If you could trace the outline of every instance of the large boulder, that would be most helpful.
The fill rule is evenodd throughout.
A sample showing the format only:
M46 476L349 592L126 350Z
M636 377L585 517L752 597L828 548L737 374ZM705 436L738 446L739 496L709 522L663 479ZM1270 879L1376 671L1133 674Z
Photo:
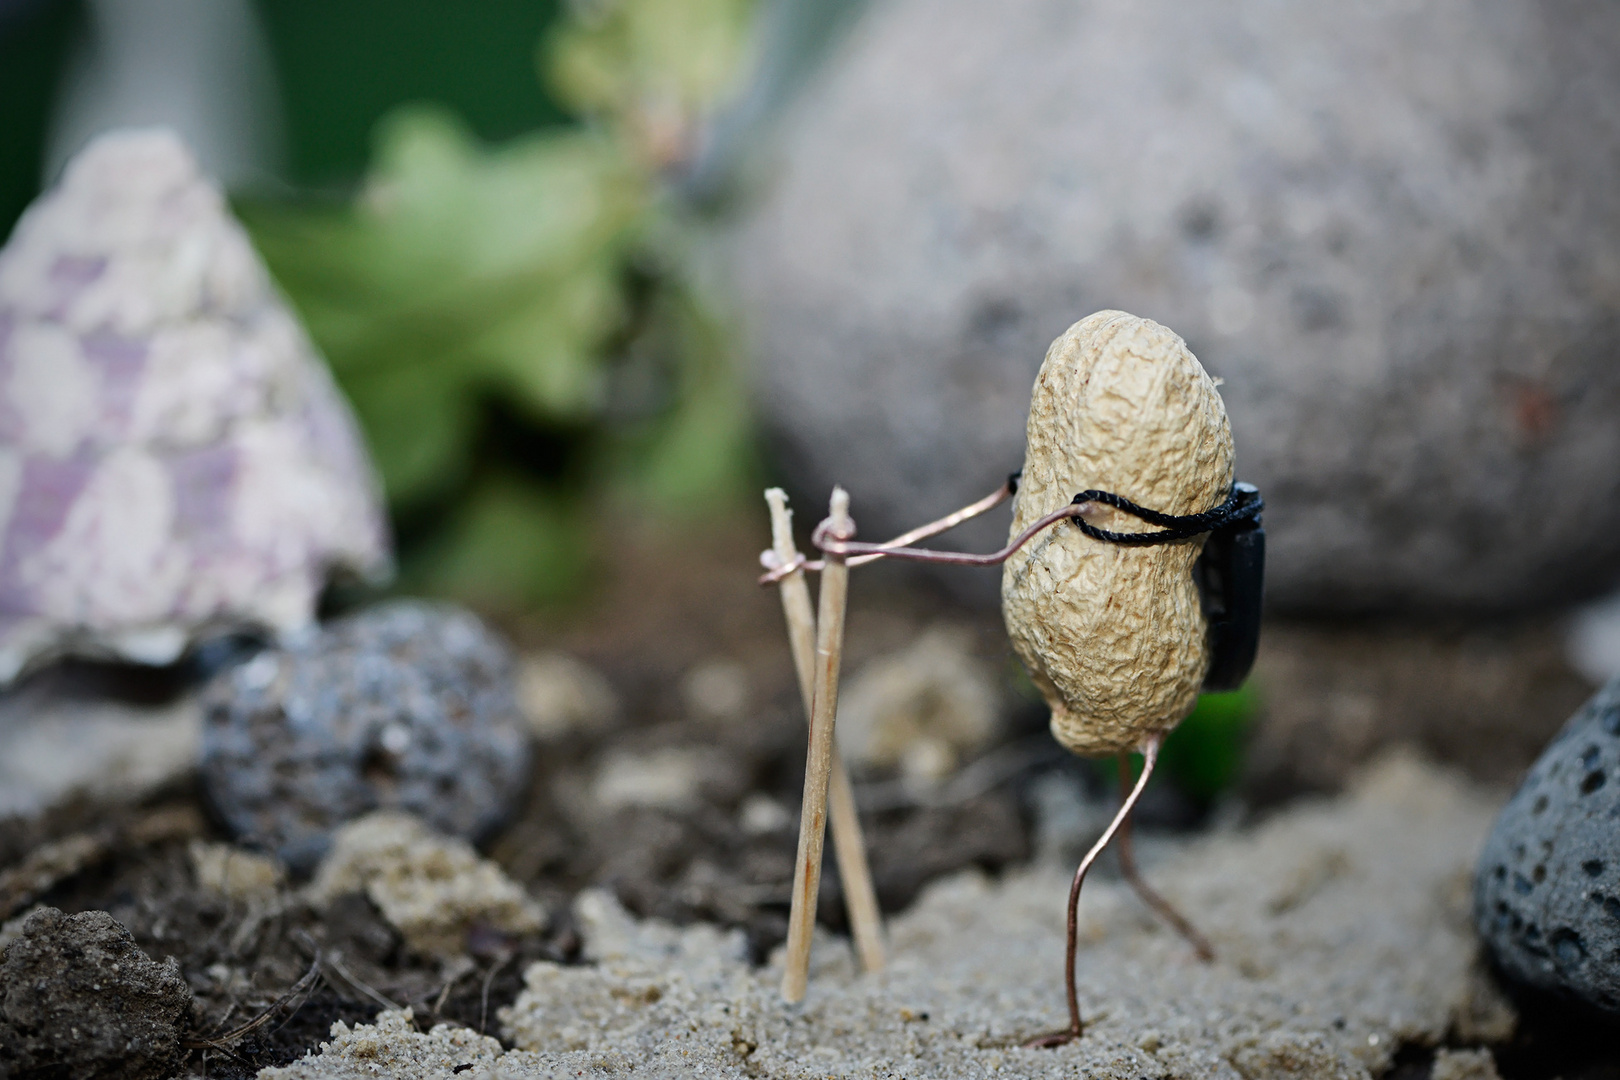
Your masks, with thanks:
M334 570L379 574L388 566L388 541L378 486L348 407L218 191L174 135L154 129L101 136L69 164L60 183L28 209L0 256L0 684L41 659L68 652L167 664L198 636L245 627L290 633L311 623L318 594Z
M759 394L793 480L812 492L846 482L865 539L924 520L986 492L1019 463L1031 383L1048 343L1078 317L1118 307L1173 327L1224 385L1242 479L1257 482L1269 501L1270 599L1288 610L1515 610L1595 590L1620 572L1620 183L1620 7L1591 0L1314 4L1251 0L1215 5L1166 0L891 0L875 8L806 102L785 141L783 172L737 241L738 278L750 298L760 352ZM1002 517L961 539L983 548L1001 540Z

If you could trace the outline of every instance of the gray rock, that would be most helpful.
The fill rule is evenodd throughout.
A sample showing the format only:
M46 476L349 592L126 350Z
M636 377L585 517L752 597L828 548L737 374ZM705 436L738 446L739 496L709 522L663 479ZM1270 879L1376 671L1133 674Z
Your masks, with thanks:
M40 673L0 696L0 816L36 814L80 795L106 801L135 803L157 789L185 777L195 768L202 720L195 694L187 693L160 703L133 701L96 683L102 671L88 672L80 665L59 665Z
M336 828L376 809L405 810L445 833L476 840L505 817L527 781L530 753L526 725L517 705L510 652L475 616L454 607L396 600L351 616L278 650L267 651L218 677L206 693L201 767L207 793L222 819L241 841L276 852L293 869L306 872L326 853Z
M43 908L31 915L0 961L0 1076L68 1076L90 1080L158 1080L169 1075L181 1052L180 1037L191 1002L192 994L173 957L160 964L149 958L135 943L128 930L102 910L67 916L56 908Z
M1031 382L1049 341L1096 309L1121 308L1171 325L1225 384L1241 475L1267 494L1271 600L1292 610L1515 609L1598 589L1620 568L1620 184L1620 7L1595 1L1472 0L1458 4L1291 4L1262 0L1208 6L1171 0L890 0L872 10L790 131L780 180L737 241L738 279L749 295L760 348L759 395L794 479L819 497L836 480L852 488L854 514L868 540L930 518L989 491L1019 461ZM982 549L1003 540L1001 517L961 540Z
M1481 853L1475 883L1474 917L1502 972L1527 986L1578 1000L1620 1017L1620 680L1614 680L1575 715L1538 760L1500 814Z
M0 684L54 654L75 653L167 664L199 637L241 627L289 633L312 622L316 598L334 569L377 575L389 566L379 489L350 414L324 366L214 185L200 175L185 146L165 131L133 131L103 135L71 162L59 184L28 209L0 256Z

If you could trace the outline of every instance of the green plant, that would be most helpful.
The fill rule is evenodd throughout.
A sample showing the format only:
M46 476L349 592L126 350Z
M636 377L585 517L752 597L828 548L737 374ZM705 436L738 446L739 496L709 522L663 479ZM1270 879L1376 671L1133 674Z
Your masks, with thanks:
M672 512L729 498L751 469L747 412L736 370L733 328L695 267L699 225L684 209L669 180L696 147L699 129L742 70L751 4L744 0L620 0L581 5L539 48L541 74L580 121L485 148L446 110L423 106L401 109L379 124L371 168L355 198L338 205L248 204L242 211L257 244L355 407L402 532L406 585L494 603L526 603L564 596L581 582L596 521L615 503Z
M1167 738L1160 754L1160 762L1165 774L1184 792L1202 800L1211 799L1235 785L1242 770L1249 731L1258 708L1258 697L1250 681L1235 691L1201 694L1194 710Z

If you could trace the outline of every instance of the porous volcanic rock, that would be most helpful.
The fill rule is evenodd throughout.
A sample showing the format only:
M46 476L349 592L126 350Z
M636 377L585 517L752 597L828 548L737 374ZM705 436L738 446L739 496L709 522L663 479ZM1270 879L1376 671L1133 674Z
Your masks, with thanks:
M47 656L70 652L159 664L171 662L199 635L240 628L288 632L310 623L318 594L335 570L377 575L388 568L388 543L377 484L346 403L217 190L174 135L156 130L115 132L95 140L70 163L60 183L28 209L0 256L0 684Z
M506 815L528 779L530 755L527 726L516 701L512 658L506 646L471 613L448 605L398 599L361 611L278 649L268 650L217 678L207 691L202 750L202 776L212 804L240 841L276 852L294 871L308 871L326 853L333 830L376 809L407 810L441 832L469 839L483 835Z
M1620 192L1620 7L1598 1L1308 4L1255 0L1209 6L1173 0L896 0L873 7L789 129L777 182L737 241L738 282L748 295L759 346L759 398L793 480L819 500L834 481L849 485L863 538L876 540L980 497L1020 463L1031 383L1048 343L1074 321L1105 307L1128 310L1170 326L1224 385L1241 479L1257 483L1268 500L1270 601L1300 611L1516 610L1599 589L1620 573ZM959 544L987 551L1004 542L1004 515L962 531ZM993 573L945 572L992 597Z
M1480 857L1475 885L1475 921L1503 972L1527 986L1577 1000L1620 1019L1620 681L1612 681L1570 720L1532 768L1499 816Z
M174 958L157 964L138 947L127 929L102 910L68 916L54 908L43 908L32 914L0 960L0 1075L70 1077L86 1080L158 1080L169 1075L180 1054L180 1034L193 996Z

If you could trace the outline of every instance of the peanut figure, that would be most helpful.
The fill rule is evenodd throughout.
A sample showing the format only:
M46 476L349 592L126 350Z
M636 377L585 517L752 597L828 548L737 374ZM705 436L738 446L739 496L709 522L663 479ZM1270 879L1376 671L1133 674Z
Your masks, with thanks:
M1213 958L1208 942L1137 874L1129 843L1129 816L1152 774L1164 737L1192 710L1201 689L1234 689L1248 673L1257 643L1263 544L1258 491L1233 481L1233 443L1217 386L1176 334L1149 319L1103 310L1077 323L1051 344L1035 384L1028 421L1025 465L1000 490L969 507L884 544L856 543L822 527L813 538L820 549L851 567L881 556L980 566L1003 564L1003 615L1011 642L1052 711L1050 728L1060 744L1083 757L1118 756L1123 800L1114 819L1077 868L1069 894L1065 969L1069 1026L1030 1044L1053 1047L1079 1037L1083 1029L1075 986L1078 898L1090 866L1117 834L1123 874L1144 900L1191 943L1202 960ZM1017 495L1008 547L989 555L971 555L909 547ZM771 565L767 581L815 564ZM1144 768L1133 784L1128 754L1142 753Z
M1067 749L1086 757L1140 750L1148 736L1166 733L1192 710L1208 667L1207 625L1191 569L1205 544L1203 535L1147 547L1096 542L1072 528L1055 528L1032 541L1005 561L1002 582L1002 609L1010 640L1052 711L1051 732ZM1108 310L1079 321L1052 344L1036 380L1028 420L1026 457L1014 506L1013 535L1084 489L1104 489L1171 515L1198 514L1223 501L1232 485L1233 445L1224 407L1216 387L1180 338L1158 323ZM1096 527L1123 533L1142 527L1120 510L1097 502L1082 518Z
M1209 627L1192 571L1208 534L1151 545L1097 542L1076 529L1056 528L1018 550L1003 564L1003 615L1012 644L1051 709L1051 732L1064 747L1081 756L1120 755L1122 794L1129 786L1128 752L1143 752L1146 766L1109 830L1083 862L1072 885L1066 965L1070 1028L1037 1041L1050 1046L1080 1036L1081 1022L1074 986L1076 908L1085 873L1115 832L1123 829L1167 733L1191 712L1210 666ZM1178 336L1159 324L1115 311L1102 311L1078 322L1052 344L1036 380L1028 421L1026 459L1015 504L1014 537L1054 504L1061 505L1080 489L1104 489L1173 516L1197 515L1224 501L1232 487L1233 445L1225 409L1214 383ZM1120 852L1126 875L1151 906L1190 938L1202 957L1212 956L1207 942L1136 874L1125 831ZM1123 509L1092 501L1081 519L1100 530L1121 534L1144 531Z

